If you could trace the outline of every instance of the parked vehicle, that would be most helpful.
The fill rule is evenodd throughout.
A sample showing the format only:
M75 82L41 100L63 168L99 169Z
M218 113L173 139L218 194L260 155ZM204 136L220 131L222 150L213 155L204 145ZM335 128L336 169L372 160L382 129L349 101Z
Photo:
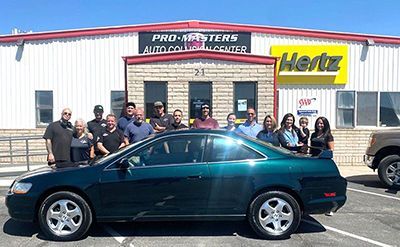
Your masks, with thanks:
M101 222L108 221L180 220L242 220L247 218L255 232L263 238L272 239L281 239L289 237L298 227L303 214L321 214L337 210L343 206L346 200L346 180L340 176L337 166L331 158L300 157L284 149L275 147L255 139L238 135L230 132L214 130L186 130L161 134L132 145L85 166L62 168L47 167L26 173L15 180L7 194L6 201L10 216L15 219L38 222L43 232L50 238L56 240L75 240L85 235L93 221Z
M391 129L393 130L384 130L375 132L370 135L368 146L366 152L364 156L364 163L369 167L375 171L377 168L380 181L386 186L390 187L393 186L400 186L400 129L395 129L397 130Z

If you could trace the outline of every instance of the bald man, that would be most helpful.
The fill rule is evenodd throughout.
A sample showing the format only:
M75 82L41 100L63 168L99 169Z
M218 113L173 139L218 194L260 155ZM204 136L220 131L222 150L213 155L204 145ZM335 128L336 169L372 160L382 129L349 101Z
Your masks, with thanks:
M145 117L144 114L144 110L140 108L139 107L136 111L136 114L135 119L133 122L129 123L124 132L125 140L125 144L134 143L140 141L144 139L150 135L154 133L154 131L151 125L144 121Z
M48 165L57 164L70 161L70 150L72 138L73 130L71 122L69 120L71 119L72 111L68 108L64 108L61 113L61 119L50 124L47 127L43 137L46 141L47 157Z

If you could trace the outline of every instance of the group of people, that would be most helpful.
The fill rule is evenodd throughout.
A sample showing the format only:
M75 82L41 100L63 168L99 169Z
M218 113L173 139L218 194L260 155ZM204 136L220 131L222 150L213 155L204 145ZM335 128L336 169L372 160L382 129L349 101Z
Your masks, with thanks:
M72 111L68 108L62 109L61 119L48 125L43 137L46 141L47 155L48 164L86 163L97 156L112 153L129 144L141 141L151 135L176 130L190 128L182 123L183 112L177 108L172 115L165 112L164 106L161 101L157 101L153 103L154 113L148 124L145 120L145 116L143 108L137 108L133 102L126 103L124 116L118 119L114 114L109 114L103 119L104 108L100 105L96 105L93 111L95 118L87 123L82 119L77 119L74 125L70 122ZM324 117L319 117L315 123L315 131L311 136L308 127L308 120L305 116L299 119L299 128L295 124L295 117L290 112L283 117L279 130L275 119L271 114L265 117L262 126L256 122L256 110L251 107L246 111L247 120L242 124L236 126L236 114L230 113L227 117L227 125L223 129L256 138L276 146L280 146L295 151L308 152L309 138L312 146L310 153L315 156L323 149L334 149L334 141L328 120ZM195 119L192 125L194 129L220 129L218 121L210 116L210 105L204 102L201 106L201 117Z

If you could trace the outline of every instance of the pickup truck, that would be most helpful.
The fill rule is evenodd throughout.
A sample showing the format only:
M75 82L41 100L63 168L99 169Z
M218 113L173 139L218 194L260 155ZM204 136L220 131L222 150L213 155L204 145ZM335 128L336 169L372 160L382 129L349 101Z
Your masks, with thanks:
M370 135L368 145L366 152L364 156L364 163L369 167L375 171L377 168L380 181L385 185L389 187L394 186L400 186L400 129L393 129L391 130L385 130L374 132Z

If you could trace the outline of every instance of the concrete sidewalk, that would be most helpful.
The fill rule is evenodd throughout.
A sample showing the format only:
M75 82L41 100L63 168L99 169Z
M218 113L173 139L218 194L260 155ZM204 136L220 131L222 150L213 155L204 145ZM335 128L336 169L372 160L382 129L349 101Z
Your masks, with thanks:
M7 187L11 185L15 178L27 171L27 167L25 163L25 165L4 165L0 166L0 187ZM371 169L365 165L361 165L359 166L338 166L340 173L343 177L348 177L362 175L377 175L376 170L375 172ZM47 166L47 164L38 165L37 164L33 165L30 165L30 171L41 167Z

